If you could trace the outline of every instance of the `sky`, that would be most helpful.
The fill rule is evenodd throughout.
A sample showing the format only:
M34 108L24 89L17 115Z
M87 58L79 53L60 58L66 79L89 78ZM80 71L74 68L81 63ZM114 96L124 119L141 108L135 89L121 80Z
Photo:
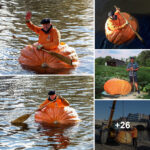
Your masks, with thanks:
M132 49L134 50L129 49L119 50L109 50L103 49L101 50L95 50L95 55L96 59L98 57L103 57L110 56L117 59L126 58L128 58L132 56L138 56L138 54L142 51L144 50L138 50Z
M133 101L129 100L131 101L117 101L116 104L113 120L114 119L120 118L124 113L124 117L125 117L129 114L127 113L140 113L148 115L150 114L150 101ZM101 100L96 100L95 103L95 118L99 120L104 120L104 119L108 120L108 118L109 118L112 105L113 101Z

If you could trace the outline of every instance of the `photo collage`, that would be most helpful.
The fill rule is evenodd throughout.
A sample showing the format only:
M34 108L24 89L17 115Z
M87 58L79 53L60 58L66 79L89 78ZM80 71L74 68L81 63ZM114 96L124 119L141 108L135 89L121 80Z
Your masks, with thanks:
M150 150L150 39L150 11L149 7L150 1L146 0L85 0L29 0L0 0L0 42L1 46L0 57L0 150L106 150Z

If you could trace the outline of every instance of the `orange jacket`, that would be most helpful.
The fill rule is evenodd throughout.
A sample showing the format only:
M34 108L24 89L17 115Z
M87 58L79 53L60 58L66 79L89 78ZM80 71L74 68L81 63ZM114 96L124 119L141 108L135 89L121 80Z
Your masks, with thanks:
M123 19L118 10L117 12L116 10L115 15L117 15L117 20L113 20L110 18L108 18L108 28L112 31L121 29L125 27L126 25L126 23L121 24L120 21L121 20ZM125 22L125 21L124 20L124 22Z
M131 131L132 138L137 138L138 134L138 132L136 128L135 128L132 130Z
M46 33L41 30L42 28L43 27L39 27L35 25L30 21L26 23L29 28L37 34L39 35L39 37L38 44L39 42L42 46L43 44L44 49L50 50L53 49L57 48L59 44L60 40L60 34L58 30L56 28L52 27L49 33L46 34Z
M46 105L46 103L47 105L48 103L47 107L62 107L69 106L69 102L65 99L59 96L57 96L55 101L52 101L52 102L48 100L48 98L41 104L40 104L39 108L40 108ZM51 104L48 104L49 102Z

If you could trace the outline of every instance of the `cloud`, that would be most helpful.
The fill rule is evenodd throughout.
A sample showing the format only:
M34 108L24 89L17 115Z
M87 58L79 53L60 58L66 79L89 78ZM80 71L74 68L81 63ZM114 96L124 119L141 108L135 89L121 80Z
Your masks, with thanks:
M96 59L98 57L103 57L110 56L117 59L126 58L128 58L132 56L139 56L137 55L143 51L143 50L128 49L125 49L121 50L123 49L120 50L116 49L118 50L113 49L111 50L104 49L100 50L95 50L95 55Z

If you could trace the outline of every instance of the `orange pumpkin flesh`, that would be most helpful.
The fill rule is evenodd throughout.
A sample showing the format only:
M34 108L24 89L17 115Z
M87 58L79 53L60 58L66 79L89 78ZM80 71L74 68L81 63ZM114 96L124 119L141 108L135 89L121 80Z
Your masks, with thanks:
M72 108L68 106L69 107L51 107L47 106L47 107L42 109L42 111L37 111L35 114L35 121L40 123L44 123L54 125L60 124L65 125L71 125L75 124L81 120L78 118L78 114L76 113L75 109Z
M60 60L54 56L51 55L41 50L37 50L36 48L31 45L26 46L25 48L21 50L21 54L18 60L19 60L19 62L23 67L24 65L26 69L27 67L31 68L33 67L37 68L39 67L44 68L61 69L65 68L66 69L72 69L78 66L78 60L77 55L74 49L69 47L65 44L66 45L62 44L64 45L59 45L59 47L57 49L51 50L64 56L68 57L72 59L73 65L66 64L66 63Z
M108 94L113 95L126 95L131 92L131 85L128 81L114 78L112 79L111 79L106 82L105 81L104 88L104 89Z
M126 25L124 28L116 30L110 30L109 25L109 20L108 18L105 24L105 33L108 40L113 43L117 45L119 45L129 41L135 38L135 36L136 36L134 32L130 27L129 25ZM123 12L121 14L126 18L131 25L136 32L138 29L138 24L136 19L127 13ZM125 19L121 16L117 18L119 18L119 23L118 25L120 26L124 24L125 23Z

